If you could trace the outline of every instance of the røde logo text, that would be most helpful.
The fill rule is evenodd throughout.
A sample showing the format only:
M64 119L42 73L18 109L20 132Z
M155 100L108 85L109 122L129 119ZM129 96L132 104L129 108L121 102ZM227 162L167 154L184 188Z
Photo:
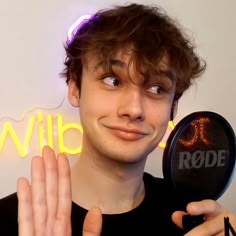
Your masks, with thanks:
M196 169L203 168L222 167L226 165L225 161L227 152L226 150L197 150L197 151L190 153L192 152L182 151L184 152L179 152L179 157L178 168L179 170L192 169L192 168Z

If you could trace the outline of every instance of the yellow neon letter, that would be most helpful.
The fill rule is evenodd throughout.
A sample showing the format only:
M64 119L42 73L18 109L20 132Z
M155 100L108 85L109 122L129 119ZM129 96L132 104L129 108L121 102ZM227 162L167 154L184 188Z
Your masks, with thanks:
M3 131L0 137L0 152L2 149L4 144L8 133L11 137L21 157L25 157L27 153L30 140L32 135L32 131L35 123L35 119L36 118L32 117L29 122L28 130L26 136L25 141L23 145L20 143L19 139L16 134L10 122L6 122L4 126Z
M42 112L39 112L38 115L38 119L39 125L38 129L39 133L39 142L40 150L42 150L42 149L45 144L44 135L44 131L45 133L42 123L43 119L43 115Z
M48 138L48 144L51 148L55 148L53 146L53 134L52 119L52 115L48 115L47 118L47 124Z
M172 130L171 131L174 129L175 125L173 121L169 121L168 123L168 127ZM164 149L166 147L166 143L164 142L160 142L158 146L160 148Z
M70 148L65 147L64 142L64 133L70 129L74 129L78 130L81 134L83 133L82 126L80 124L74 123L70 123L63 125L62 124L62 115L57 115L58 125L58 138L59 148L59 152L64 152L70 154L77 154L81 152L82 146L81 144L78 148L72 149L68 149Z

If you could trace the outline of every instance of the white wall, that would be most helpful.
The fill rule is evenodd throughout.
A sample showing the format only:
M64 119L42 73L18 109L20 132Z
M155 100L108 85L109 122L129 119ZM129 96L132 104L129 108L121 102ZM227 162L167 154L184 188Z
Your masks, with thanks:
M1 31L0 50L1 54L0 61L1 72L0 77L1 84L0 89L0 131L6 122L11 121L18 129L18 135L24 137L28 117L38 110L54 113L60 112L69 120L77 120L78 112L70 108L66 100L59 106L66 97L66 86L63 80L59 78L58 74L61 70L64 57L63 44L66 38L66 33L70 25L81 15L93 12L98 9L110 6L113 3L121 3L126 1L90 0L85 1L73 0L9 0L0 2L0 27ZM236 97L235 93L236 57L236 0L197 0L159 0L154 2L160 5L171 15L180 21L196 39L199 53L207 60L208 68L202 79L187 92L180 101L176 122L191 112L202 110L209 110L217 112L224 116L230 123L235 130L236 126ZM22 175L29 176L30 160L31 155L38 154L38 150L34 143L30 143L31 148L27 156L23 159L18 156L9 139L0 153L0 198L16 190L16 178ZM162 158L162 151L158 149L151 154L147 164L146 170L157 176L162 176L161 164ZM224 205L236 213L236 205L234 200L236 196L236 183L235 178L228 190L219 200ZM135 2L152 3L149 0Z

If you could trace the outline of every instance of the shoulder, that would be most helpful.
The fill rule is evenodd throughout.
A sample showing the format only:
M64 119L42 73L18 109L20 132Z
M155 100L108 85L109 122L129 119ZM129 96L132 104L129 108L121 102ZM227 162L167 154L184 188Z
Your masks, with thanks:
M12 194L7 196L1 199L0 200L0 235L12 235L10 236L18 235L18 224L17 220L18 208L18 203L17 194L15 193Z

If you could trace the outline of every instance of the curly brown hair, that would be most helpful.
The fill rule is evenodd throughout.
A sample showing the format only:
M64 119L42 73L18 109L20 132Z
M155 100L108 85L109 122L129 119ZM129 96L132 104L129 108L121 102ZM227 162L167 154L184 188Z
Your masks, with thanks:
M120 50L131 45L132 49L132 58L134 61L138 72L142 73L141 68L145 67L158 70L158 64L165 54L168 56L169 64L171 72L176 81L176 86L175 99L180 98L185 90L191 85L194 79L199 77L204 71L206 67L206 62L195 53L195 47L188 36L185 33L177 22L169 17L163 10L155 6L147 6L139 4L128 4L130 5L116 6L114 8L101 10L96 13L88 20L81 25L75 34L73 40L65 46L66 54L65 67L61 75L66 79L67 84L71 79L75 80L79 90L81 86L81 80L83 60L88 52L93 52L105 60L109 60L113 56Z

